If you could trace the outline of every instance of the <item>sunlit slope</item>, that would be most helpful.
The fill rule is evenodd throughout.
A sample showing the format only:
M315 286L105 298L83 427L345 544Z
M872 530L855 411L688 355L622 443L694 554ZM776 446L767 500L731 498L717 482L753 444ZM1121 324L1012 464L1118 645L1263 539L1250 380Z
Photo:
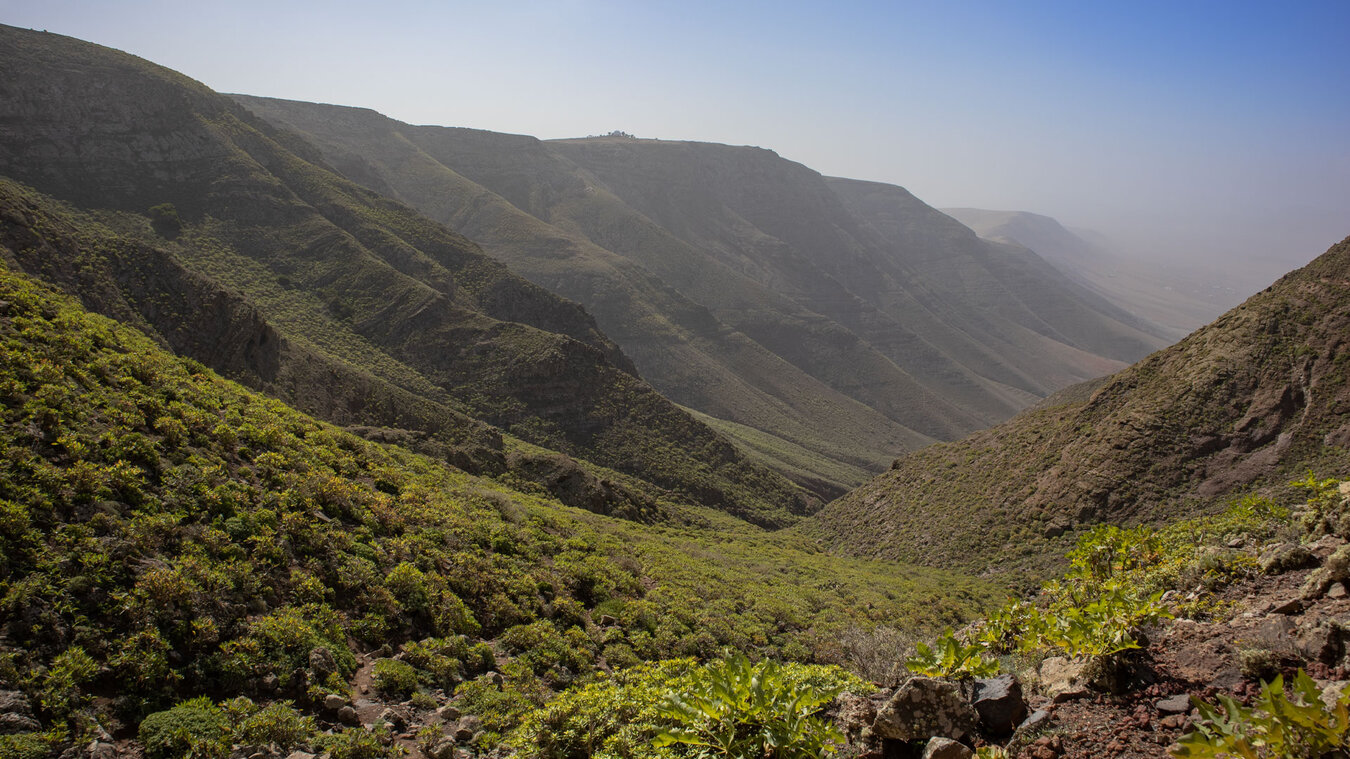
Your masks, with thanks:
M1100 382L1071 389L1001 425L954 443L936 445L897 459L892 470L825 508L808 528L841 552L995 572L1010 572L1047 563L1076 531L1098 522L1122 523L1170 519L1213 508L1217 501L1255 485L1280 482L1312 471L1334 473L1350 468L1350 240L1346 240L1184 340Z

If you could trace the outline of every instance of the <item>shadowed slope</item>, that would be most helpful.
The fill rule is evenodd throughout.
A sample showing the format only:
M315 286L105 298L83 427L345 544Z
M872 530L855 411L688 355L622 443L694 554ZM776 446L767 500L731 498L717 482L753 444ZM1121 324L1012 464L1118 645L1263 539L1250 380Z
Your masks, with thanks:
M778 476L747 462L729 443L649 388L581 307L514 276L465 238L327 170L315 149L292 134L270 127L233 102L180 75L125 54L59 36L0 28L0 51L8 74L0 84L0 171L79 206L101 210L118 232L164 250L178 265L243 297L280 335L361 372L368 371L430 401L448 398L475 416L524 438L631 474L762 523L780 524L809 509L807 498ZM141 312L163 334L200 317L199 313ZM179 222L153 230L141 213L168 201ZM131 299L175 297L170 290L130 293ZM196 357L213 366L223 354L208 351Z

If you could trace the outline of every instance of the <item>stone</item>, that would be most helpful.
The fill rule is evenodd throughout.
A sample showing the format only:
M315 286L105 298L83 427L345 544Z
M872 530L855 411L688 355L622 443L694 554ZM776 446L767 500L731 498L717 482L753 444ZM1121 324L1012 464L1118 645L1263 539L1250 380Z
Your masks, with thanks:
M448 722L453 722L458 720L461 715L460 711L457 707L450 705L445 705L438 710L438 714L443 721Z
M1323 684L1319 681L1322 686L1320 698L1326 706L1328 710L1333 710L1338 702L1341 696L1350 685L1350 681L1344 680L1334 680Z
M1165 717L1160 720L1160 726L1165 729L1174 730L1179 730L1187 727L1188 717L1186 714L1172 714Z
M118 759L119 753L115 744L98 740L94 740L86 747L85 756L88 759Z
M486 678L495 685L500 687L504 682L504 677L499 672L491 671L485 674Z
M1028 709L1024 699L1021 684L1014 675L1006 674L992 678L976 680L973 685L971 701L979 716L979 723L984 732L990 735L1002 736L1011 733L1027 717Z
M344 696L337 694L327 694L324 699L324 708L329 711L338 711L349 704Z
M929 740L924 749L922 759L970 759L975 756L974 752L963 744L946 737L934 737Z
M17 712L5 712L0 714L0 735L39 731L42 726L31 716Z
M1259 559L1259 567L1263 573L1273 575L1316 566L1319 561L1310 550L1294 543L1283 543L1272 547L1263 552Z
M428 759L454 759L456 744L455 740L449 737L445 737L436 742L427 752Z
M938 736L956 739L972 733L978 721L978 713L963 697L957 684L927 677L913 676L901 685L878 710L871 729L878 738L905 741L918 740Z
M378 719L390 726L394 731L402 731L408 724L407 718L400 711L393 708L386 708L380 714Z
M1343 630L1338 623L1325 619L1312 625L1299 629L1295 636L1295 649L1308 660L1333 665L1344 655Z
M285 759L315 759L316 755L312 753L297 749L289 754Z
M311 650L308 657L309 668L315 673L315 679L319 681L325 680L329 675L337 671L337 665L334 656L328 648L320 646Z
M1185 714L1190 710L1191 706L1189 695L1184 693L1171 696L1157 701L1155 705L1159 713L1167 715L1180 714Z
M1304 606L1304 601L1300 598L1295 597L1282 602L1277 601L1268 608L1270 612L1276 614L1290 615L1300 612Z
M1064 657L1049 657L1042 662L1039 674L1042 689L1047 697L1051 698L1055 704L1088 696L1088 679L1084 673L1087 662L1070 660Z
M346 705L340 708L337 715L340 722L350 725L355 725L360 723L359 716L355 709L351 705Z
M599 618L597 622L598 625L604 627L610 627L618 625L619 621L617 618L607 614L602 614Z
M1346 544L1345 540L1334 535L1326 535L1321 538L1307 547L1312 554L1320 559L1326 559L1339 547Z
M1350 581L1350 544L1338 546L1327 559L1321 568L1315 570L1309 574L1300 592L1301 597L1306 600L1316 599L1324 595L1333 583L1339 582L1343 584Z
M1340 582L1334 582L1328 589L1326 595L1329 599L1338 600L1343 599L1350 595L1345 585Z
M869 730L876 717L876 706L872 700L864 696L851 693L844 693L837 697L838 708L835 719L842 732L855 744L862 743L860 739L864 730Z

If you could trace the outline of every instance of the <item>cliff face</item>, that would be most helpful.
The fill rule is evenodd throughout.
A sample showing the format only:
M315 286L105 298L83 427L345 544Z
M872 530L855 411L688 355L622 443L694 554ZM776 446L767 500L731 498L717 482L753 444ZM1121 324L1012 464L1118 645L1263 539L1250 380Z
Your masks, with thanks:
M430 429L465 426L433 421L446 411L465 412L531 441L608 466L762 523L779 524L809 509L808 499L781 478L747 461L718 435L661 397L637 376L632 364L581 307L515 276L467 239L399 204L340 178L322 163L319 152L296 136L265 124L243 108L180 75L121 53L54 35L0 28L0 53L7 65L0 87L0 173L91 213L120 241L115 252L93 251L104 277L65 276L41 256L15 257L81 295L90 305L133 320L204 363L262 387L286 392L301 406L337 419L373 423L364 406L384 408L379 415ZM359 395L372 386L385 389L367 405Z
M1171 519L1211 508L1215 501L1263 483L1276 483L1312 471L1334 473L1350 466L1350 262L1349 239L1180 342L1100 382L1067 391L1008 422L955 443L937 445L898 459L892 470L826 508L810 527L831 544L849 552L1008 572L1062 551L1064 536L1097 522L1135 522Z

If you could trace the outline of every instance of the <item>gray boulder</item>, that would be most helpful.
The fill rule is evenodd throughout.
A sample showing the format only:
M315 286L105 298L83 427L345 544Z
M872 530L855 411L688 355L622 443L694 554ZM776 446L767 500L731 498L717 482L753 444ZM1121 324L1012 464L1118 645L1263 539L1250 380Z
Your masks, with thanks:
M1028 709L1024 699L1021 684L1014 675L1006 674L994 678L982 679L974 681L971 699L972 704L979 715L979 726L990 735L1002 736L1012 733L1028 714Z
M878 738L905 741L923 739L938 736L956 739L972 733L978 721L978 714L962 695L956 684L931 678L915 676L903 683L878 711L872 726L873 734Z

